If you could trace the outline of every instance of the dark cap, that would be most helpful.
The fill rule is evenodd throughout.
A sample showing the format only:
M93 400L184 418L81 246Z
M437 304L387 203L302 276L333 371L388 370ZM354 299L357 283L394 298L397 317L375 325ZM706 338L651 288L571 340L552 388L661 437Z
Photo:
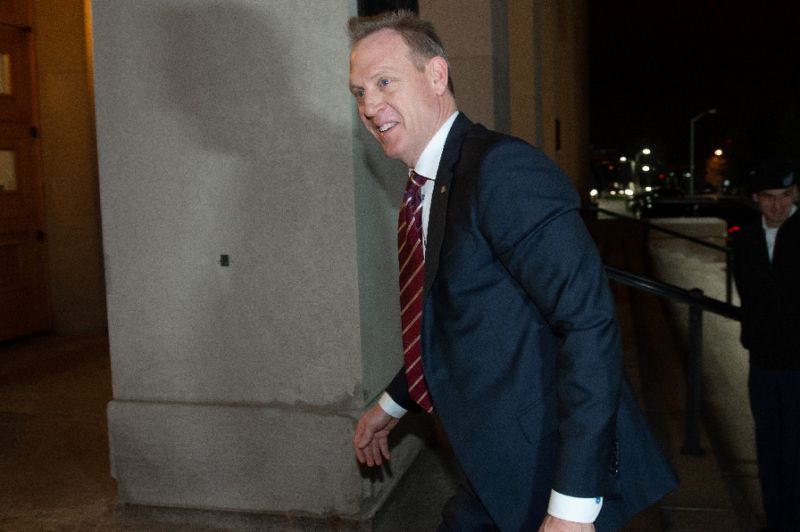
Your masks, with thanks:
M766 160L754 170L750 174L750 184L751 192L756 193L763 190L788 188L797 183L800 170L800 162L797 158L781 157L774 157Z

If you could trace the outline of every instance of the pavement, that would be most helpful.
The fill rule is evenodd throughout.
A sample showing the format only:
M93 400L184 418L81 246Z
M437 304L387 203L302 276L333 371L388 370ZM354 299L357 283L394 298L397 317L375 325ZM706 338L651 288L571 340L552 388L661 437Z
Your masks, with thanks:
M371 523L324 522L275 516L261 516L117 506L115 481L110 477L105 409L111 397L111 372L105 335L68 337L42 336L0 346L0 532L86 531L137 532L239 531L370 530L377 532L400 532L434 530L439 521L439 511L459 481L458 470L447 447L432 441L419 456ZM754 530L764 525L755 476L755 463L745 390L741 389L741 361L731 362L730 336L737 326L710 318L706 322L707 365L704 383L706 420L700 431L703 455L682 455L686 406L685 337L680 309L634 289L612 283L622 332L626 372L655 434L681 479L680 486L664 500L643 512L623 530L630 532L729 532ZM672 283L717 284L720 264L713 257L696 257L693 251L674 243L646 244L642 230L629 222L598 220L588 222L606 263L638 273L659 269L672 275ZM723 346L720 353L712 349L717 343ZM717 289L703 286L708 294Z

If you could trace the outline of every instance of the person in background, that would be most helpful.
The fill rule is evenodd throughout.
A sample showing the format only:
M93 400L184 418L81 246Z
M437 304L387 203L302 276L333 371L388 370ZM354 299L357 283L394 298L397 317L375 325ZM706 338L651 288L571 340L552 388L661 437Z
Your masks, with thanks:
M749 352L750 368L748 382L750 403L755 425L757 455L762 493L769 530L785 532L800 530L800 285L797 278L800 273L800 217L797 213L799 160L783 157L766 160L751 175L751 190L761 215L750 224L745 224L732 238L734 277L741 302L741 342Z
M466 532L476 530L608 531L618 529L634 514L675 487L674 475L655 444L622 375L620 341L613 303L603 265L578 213L579 200L567 177L540 151L522 141L484 129L458 111L446 53L432 25L405 11L349 20L352 45L349 83L362 123L390 157L402 161L409 169L398 229L404 365L378 402L366 410L358 422L353 440L358 461L377 467L390 458L387 436L409 409L437 415L468 481L447 503L439 530Z

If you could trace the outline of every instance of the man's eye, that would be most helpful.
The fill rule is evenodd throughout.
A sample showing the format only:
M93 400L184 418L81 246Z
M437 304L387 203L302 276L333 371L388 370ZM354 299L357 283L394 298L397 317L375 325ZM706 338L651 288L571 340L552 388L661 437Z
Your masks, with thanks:
M391 81L388 79L382 79L378 82L381 86L385 86L389 85Z
M357 89L352 91L354 96L357 98L363 98L365 91L362 89Z

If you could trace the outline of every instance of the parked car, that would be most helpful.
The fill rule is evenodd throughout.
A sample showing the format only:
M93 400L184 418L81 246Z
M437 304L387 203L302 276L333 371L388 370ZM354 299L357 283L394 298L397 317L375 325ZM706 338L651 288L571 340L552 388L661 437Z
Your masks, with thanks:
M626 209L633 216L637 218L694 217L714 217L722 219L729 223L740 223L750 217L757 215L757 210L750 200L734 196L703 195L697 196L688 196L679 189L672 187L653 188L653 189L635 194L626 201Z

